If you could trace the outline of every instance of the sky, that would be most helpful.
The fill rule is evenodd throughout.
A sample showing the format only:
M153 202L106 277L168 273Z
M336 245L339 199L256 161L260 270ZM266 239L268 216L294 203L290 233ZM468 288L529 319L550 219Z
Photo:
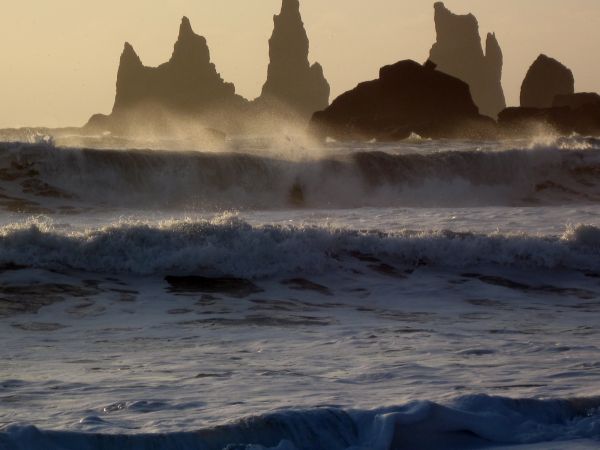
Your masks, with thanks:
M96 112L109 113L112 108L119 57L126 40L133 45L145 65L155 66L169 60L182 15L188 16L195 31L207 38L213 61L224 79L235 84L238 93L250 99L257 97L265 80L268 61L268 40L273 29L272 16L280 11L280 0L2 0L0 35L0 127L41 126L81 126ZM300 0L302 13L311 44L310 59L321 63L332 88L332 99L361 81L376 78L379 67L404 59L426 60L435 36L432 0ZM540 52L562 61L574 71L577 91L600 91L600 0L445 0L446 6L456 13L472 12L478 18L482 37L489 31L495 31L504 53L503 85L509 105L518 105L520 84L529 66Z

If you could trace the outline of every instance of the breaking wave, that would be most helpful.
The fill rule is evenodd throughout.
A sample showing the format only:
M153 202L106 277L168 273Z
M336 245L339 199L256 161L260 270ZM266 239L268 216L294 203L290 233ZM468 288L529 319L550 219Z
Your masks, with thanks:
M338 270L349 270L364 261L379 261L405 268L424 266L461 269L481 265L491 265L535 269L568 269L584 271L600 271L600 228L583 225L568 228L562 236L494 233L488 234L445 231L405 231L385 233L375 230L360 231L329 226L251 225L232 214L224 214L213 219L200 221L175 220L152 224L140 222L124 222L84 231L68 231L42 219L7 225L0 229L0 264L60 270L76 270L106 273L126 273L143 275L172 273L263 278L299 273L315 274Z
M592 443L600 438L600 399L554 400L514 399L476 395L459 398L447 406L425 401L372 411L348 411L332 408L281 411L264 416L249 418L237 423L191 432L149 435L109 435L71 432L43 431L31 426L10 426L0 434L0 450L79 450L83 449L92 450L148 450L152 449L173 450L365 450L438 450L442 448L446 450L472 449L556 441L563 441L564 448L571 448L569 441L585 439Z
M20 194L76 200L92 205L211 209L271 209L291 207L340 208L372 206L464 206L593 203L600 201L600 141L590 138L571 137L532 143L512 143L490 150L485 144L426 141L420 143L368 144L322 149L312 156L308 151L294 157L257 152L242 145L233 152L165 151L157 150L105 150L56 147L51 140L32 143L0 143L0 189Z

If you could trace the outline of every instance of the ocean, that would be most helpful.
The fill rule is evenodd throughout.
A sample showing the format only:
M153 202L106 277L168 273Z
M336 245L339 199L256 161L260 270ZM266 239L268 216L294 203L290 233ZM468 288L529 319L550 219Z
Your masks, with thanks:
M0 132L0 450L216 450L593 449L600 448L600 140L578 136L492 142L427 140L414 136L400 143L317 143L293 135L279 138L234 138L208 149L186 141L129 141L62 134L52 138L29 130Z

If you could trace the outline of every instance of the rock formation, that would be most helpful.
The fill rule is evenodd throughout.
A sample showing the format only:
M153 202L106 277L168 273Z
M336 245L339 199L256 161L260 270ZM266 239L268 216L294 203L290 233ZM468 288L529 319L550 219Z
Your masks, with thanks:
M147 126L164 126L166 121L172 118L193 120L202 118L210 124L211 118L207 115L218 114L219 111L242 110L248 101L235 94L234 84L224 82L211 62L209 50L205 38L194 33L188 19L184 17L181 23L178 38L172 55L169 61L155 68L144 66L132 46L127 42L121 57L118 71L115 102L111 116L95 115L86 126L93 128L124 131L125 128Z
M415 133L421 136L435 138L488 136L496 126L493 120L478 113L478 109L472 99L468 85L460 80L435 69L435 64L428 62L423 66L411 60L406 60L380 69L379 79L360 83L356 88L341 95L325 110L314 114L310 127L317 135L339 139L370 139L393 140L404 139Z
M473 98L478 107L481 114L496 118L498 113L506 107L505 99L501 83L503 60L502 52L495 35L491 33L487 35L485 54L483 52L477 19L472 14L464 15L457 15L448 10L441 1L434 4L435 12L435 24L437 36L436 42L431 49L429 59L435 63L439 70L462 80L470 86Z
M574 93L574 80L573 73L566 67L558 61L543 54L541 54L530 67L522 84L520 98L520 103L522 107L529 108L549 108L553 106L554 98L558 95L566 95Z
M515 108L508 108L499 114L499 125L504 133L511 136L518 135L529 135L536 134L541 131L558 133L564 135L570 135L574 133L590 136L600 136L600 95L593 93L577 93L573 94L558 95L554 98L552 107L544 108L519 107Z
M108 115L96 114L89 121L84 130L93 133L108 131L118 134L146 134L148 129L156 135L184 134L189 135L194 128L203 133L209 127L228 132L263 131L268 122L268 131L277 130L277 120L294 119L309 120L313 113L328 106L330 88L319 64L310 65L308 59L309 43L299 9L299 0L283 0L280 14L275 16L273 34L269 42L270 58L267 80L263 87L261 96L252 103L235 93L235 85L223 81L210 59L210 53L205 38L194 33L188 19L183 17L173 53L169 61L157 67L146 67L130 44L126 43L120 61L117 78L116 95L112 113Z
M552 132L567 136L575 133L586 136L600 136L600 103L590 103L574 109L569 107L535 108L514 107L506 109L500 113L498 121L502 132L509 137L520 136L532 136L541 133Z
M554 98L552 107L568 107L572 109L576 109L591 104L600 103L600 95L596 93L573 93L575 94L558 95Z
M321 65L316 63L311 66L308 59L309 49L309 42L299 10L299 0L283 0L280 14L274 16L274 30L269 42L269 48L270 62L268 68L267 79L262 89L262 93L257 102L262 105L281 106L308 119L314 112L326 108L329 103L330 87L324 76Z

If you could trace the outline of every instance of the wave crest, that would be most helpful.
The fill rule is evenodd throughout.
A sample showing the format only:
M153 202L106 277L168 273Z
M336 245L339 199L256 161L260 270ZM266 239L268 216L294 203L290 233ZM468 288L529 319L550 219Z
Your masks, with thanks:
M76 270L107 273L126 273L142 275L173 273L235 276L249 278L263 278L302 273L315 274L352 268L364 254L388 263L405 267L425 266L447 268L466 268L478 265L492 265L538 269L566 269L592 271L600 271L600 228L584 225L571 227L561 236L538 236L525 234L479 233L442 231L417 232L408 230L390 233L373 230L355 230L330 226L251 225L234 214L225 214L208 221L172 220L154 224L124 221L104 227L75 232L56 227L48 220L33 220L0 228L0 264L11 264L56 270Z
M39 142L34 144L0 143L0 186L11 192L18 190L35 195L77 199L86 204L94 205L205 209L284 208L295 206L334 208L370 206L423 206L511 205L594 203L600 201L600 142L591 138L572 137L549 141L542 140L531 143L514 143L507 148L495 146L489 149L482 143L423 141L416 147L414 143L384 144L364 144L340 148L333 146L327 150L320 149L311 157L293 158L277 157L242 147L234 152L206 153L191 151L130 150L101 150L56 147L50 143Z
M249 418L237 423L193 432L156 435L108 435L42 431L34 427L11 426L4 432L0 432L0 449L15 450L38 448L47 450L112 449L126 450L130 449L229 450L347 450L355 449L392 450L420 449L425 450L477 448L501 445L529 444L559 440L565 441L565 448L569 447L568 441L580 439L600 439L600 399L554 400L514 399L476 395L458 399L447 406L425 401L371 411L348 411L332 408L282 411L264 416Z

